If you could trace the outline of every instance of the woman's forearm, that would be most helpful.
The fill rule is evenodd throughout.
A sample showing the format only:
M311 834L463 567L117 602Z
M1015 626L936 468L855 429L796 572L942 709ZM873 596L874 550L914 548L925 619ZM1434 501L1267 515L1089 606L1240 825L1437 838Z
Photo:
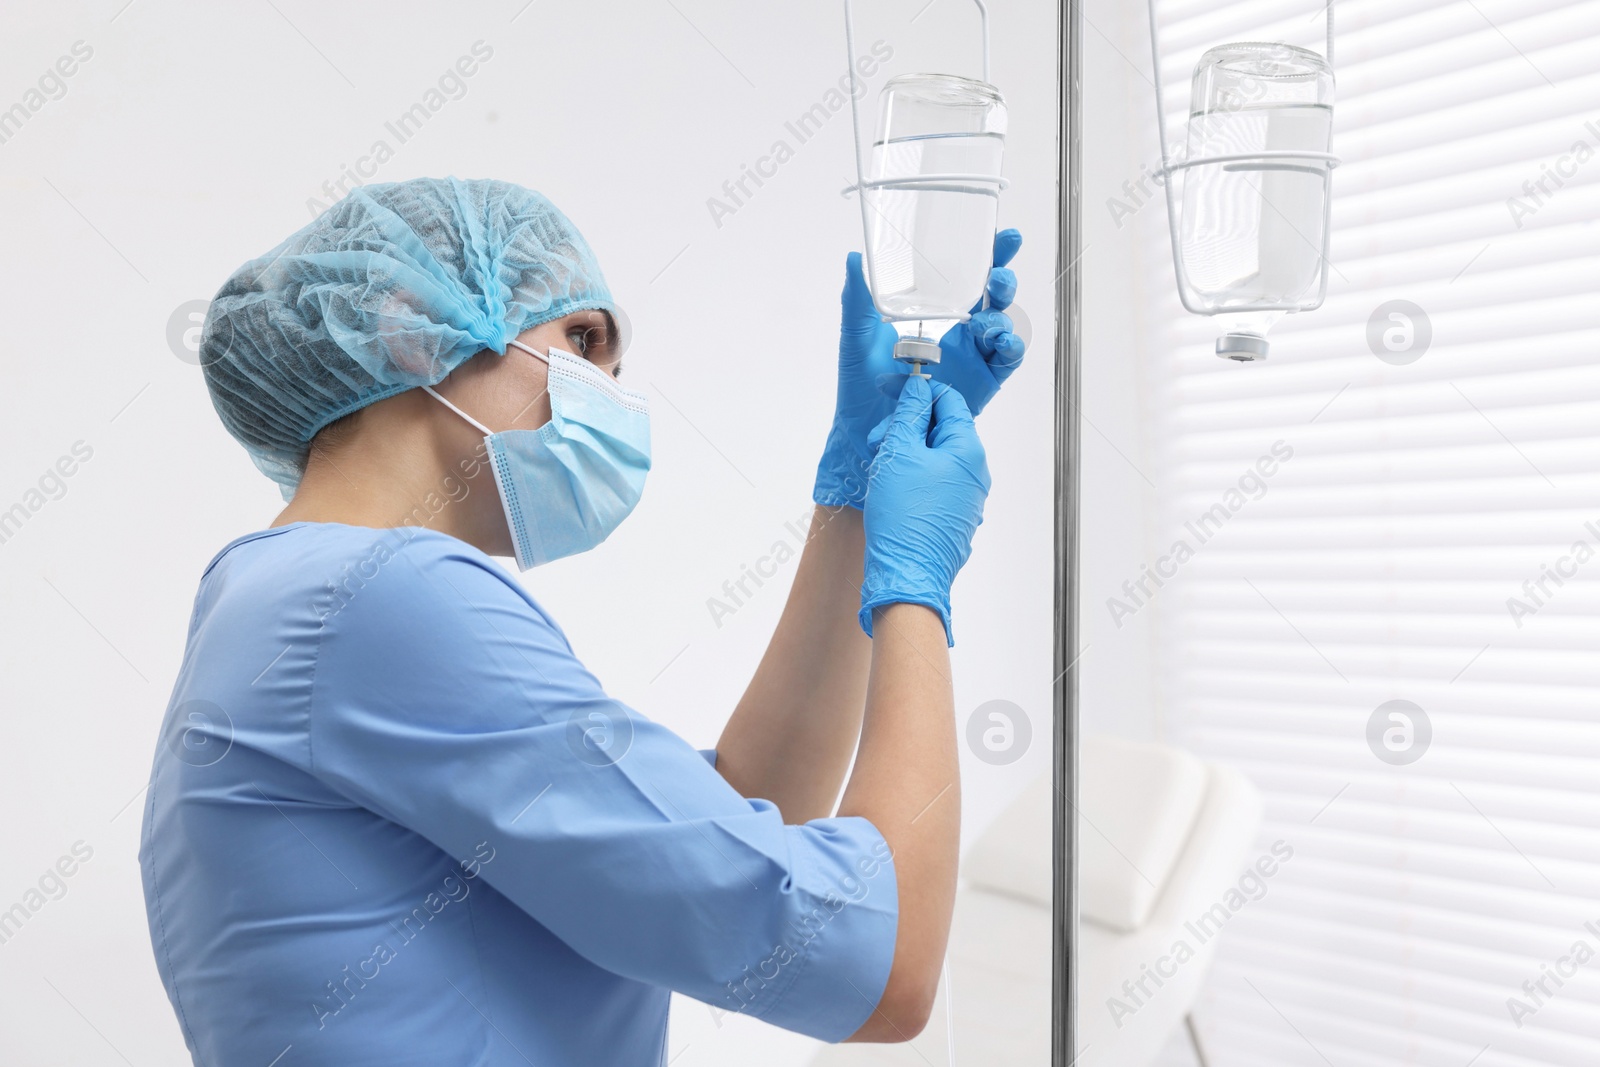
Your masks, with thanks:
M876 613L870 679L859 751L838 814L868 818L884 837L892 853L898 891L898 929L890 976L876 1010L851 1041L905 1041L922 1030L931 1011L953 912L959 847L960 787L952 692L945 633L938 614L918 604L892 604Z
M765 798L777 805L787 823L796 824L831 814L861 730L872 644L858 623L864 541L861 512L854 508L816 508L783 614L756 672L718 741L717 769L744 796Z

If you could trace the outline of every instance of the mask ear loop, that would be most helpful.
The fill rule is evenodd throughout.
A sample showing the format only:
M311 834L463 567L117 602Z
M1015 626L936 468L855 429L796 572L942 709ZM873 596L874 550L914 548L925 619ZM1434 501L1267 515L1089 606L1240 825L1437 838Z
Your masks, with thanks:
M486 426L466 413L457 406L440 394L431 386L422 387L427 393L460 417L487 436L491 436L495 433Z
M531 355L545 363L548 367L551 361L549 356L541 353L515 339L509 339L507 344Z

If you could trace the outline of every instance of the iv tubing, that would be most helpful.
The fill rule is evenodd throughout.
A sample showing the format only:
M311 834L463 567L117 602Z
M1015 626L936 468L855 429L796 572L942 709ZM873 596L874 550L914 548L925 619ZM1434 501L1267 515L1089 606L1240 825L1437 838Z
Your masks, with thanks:
M953 1025L953 993L948 964L948 952L942 966L945 988L947 1031L947 1064L951 1067L955 1065L955 1055Z
M1325 57L1330 68L1334 68L1334 42L1335 38L1334 23L1334 0L1325 0L1327 24L1326 36Z

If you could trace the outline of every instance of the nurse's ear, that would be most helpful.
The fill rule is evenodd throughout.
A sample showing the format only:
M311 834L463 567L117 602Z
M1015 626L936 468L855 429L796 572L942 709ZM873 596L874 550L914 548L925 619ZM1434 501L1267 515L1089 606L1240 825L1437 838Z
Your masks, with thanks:
M503 355L491 350L480 352L458 367L433 389L468 417L493 432L521 429L538 429L550 421L551 411L547 392L548 370L544 361L509 345ZM519 341L533 331L525 331Z

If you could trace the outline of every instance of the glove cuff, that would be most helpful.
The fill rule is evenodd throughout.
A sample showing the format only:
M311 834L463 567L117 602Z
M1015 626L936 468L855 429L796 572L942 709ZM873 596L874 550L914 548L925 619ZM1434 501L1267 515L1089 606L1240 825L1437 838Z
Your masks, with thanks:
M813 502L826 507L848 506L862 510L866 495L870 462L859 459L842 430L835 424L830 430L817 470L813 493Z

